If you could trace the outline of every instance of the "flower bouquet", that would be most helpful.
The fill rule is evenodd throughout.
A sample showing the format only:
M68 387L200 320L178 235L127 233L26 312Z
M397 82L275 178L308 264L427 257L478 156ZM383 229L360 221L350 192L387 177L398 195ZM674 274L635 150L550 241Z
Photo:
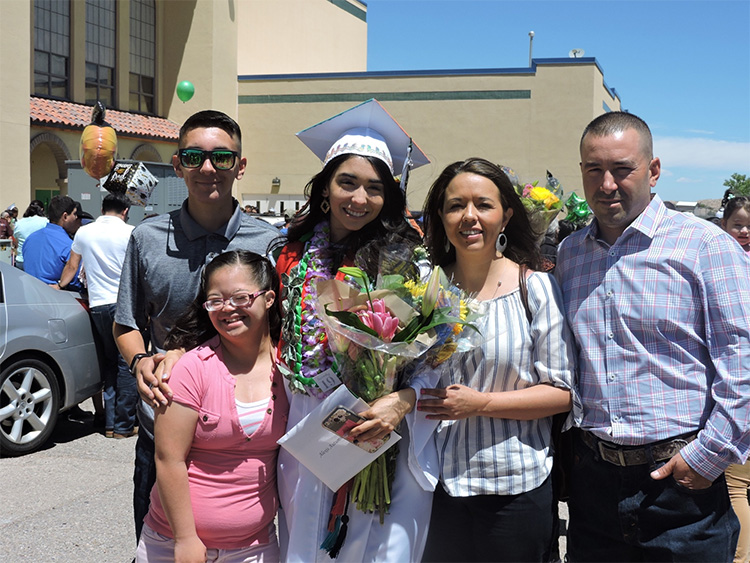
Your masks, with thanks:
M456 349L473 346L475 339L467 333L477 331L470 323L475 318L463 297L457 289L450 287L440 267L434 268L427 282L407 280L401 274L379 275L375 286L361 269L350 267L339 269L357 284L358 288L338 280L324 280L317 283L317 312L326 330L339 378L355 395L369 403L408 384L404 367L415 359L425 356L433 366L448 358ZM393 447L356 475L352 482L351 497L360 511L379 513L382 523L390 505L397 447Z
M557 217L563 206L562 198L563 190L558 180L547 170L547 184L543 187L536 181L522 185L513 171L507 167L503 169L513 183L518 194L529 215L529 219L533 230L537 235L543 236L553 219Z

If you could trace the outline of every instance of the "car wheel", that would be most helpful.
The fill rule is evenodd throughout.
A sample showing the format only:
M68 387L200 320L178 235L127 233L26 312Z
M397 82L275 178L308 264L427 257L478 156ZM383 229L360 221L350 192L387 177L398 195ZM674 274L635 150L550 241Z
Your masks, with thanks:
M42 361L31 359L22 359L11 364L0 373L0 454L11 456L22 455L39 449L49 438L57 421L60 399L58 383L51 369Z

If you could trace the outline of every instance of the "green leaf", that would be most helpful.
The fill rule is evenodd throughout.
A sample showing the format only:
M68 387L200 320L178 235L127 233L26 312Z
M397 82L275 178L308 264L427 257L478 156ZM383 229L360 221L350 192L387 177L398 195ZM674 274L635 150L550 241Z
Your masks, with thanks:
M328 305L326 305L325 310L326 314L337 319L346 325L376 337L378 336L376 332L362 322L356 314L348 311L332 311L328 309Z
M396 334L392 340L392 342L411 342L415 339L417 335L423 332L422 327L423 325L431 320L432 315L426 318L421 315L417 315L402 329Z
M363 271L359 268L355 267L340 267L339 271L355 279L362 289L368 290L370 286L370 281L368 275Z
M733 173L730 178L724 181L723 185L729 188L735 196L739 195L750 196L750 178L743 174Z
M420 334L440 325L457 323L470 328L478 333L480 332L477 328L468 321L464 321L457 317L452 316L447 313L450 309L446 307L434 310L428 317L419 316L415 317L402 329L393 337L392 342L411 342Z
M462 320L459 318L447 314L448 308L446 308L437 310L434 316L432 322L424 327L425 331L443 324L459 324L472 329L478 333L480 332L477 328L467 320Z

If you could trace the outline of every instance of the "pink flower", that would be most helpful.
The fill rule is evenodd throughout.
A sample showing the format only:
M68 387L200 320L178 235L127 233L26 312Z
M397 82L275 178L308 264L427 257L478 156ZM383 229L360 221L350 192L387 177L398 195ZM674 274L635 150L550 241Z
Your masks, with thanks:
M535 187L531 184L529 183L525 185L522 193L522 197L529 197L531 190Z
M399 319L391 314L387 309L382 299L376 299L367 303L367 310L357 312L357 315L364 324L375 331L384 342L390 342L395 335L398 329Z

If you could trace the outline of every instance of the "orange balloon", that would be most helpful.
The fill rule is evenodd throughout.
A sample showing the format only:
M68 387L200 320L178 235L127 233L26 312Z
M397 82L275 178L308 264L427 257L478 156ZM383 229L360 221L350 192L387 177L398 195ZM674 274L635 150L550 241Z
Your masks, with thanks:
M104 121L104 106L98 101L92 113L92 123L85 127L81 137L79 153L83 170L94 179L99 180L103 177L108 175L114 165L117 148L117 139L115 130Z

